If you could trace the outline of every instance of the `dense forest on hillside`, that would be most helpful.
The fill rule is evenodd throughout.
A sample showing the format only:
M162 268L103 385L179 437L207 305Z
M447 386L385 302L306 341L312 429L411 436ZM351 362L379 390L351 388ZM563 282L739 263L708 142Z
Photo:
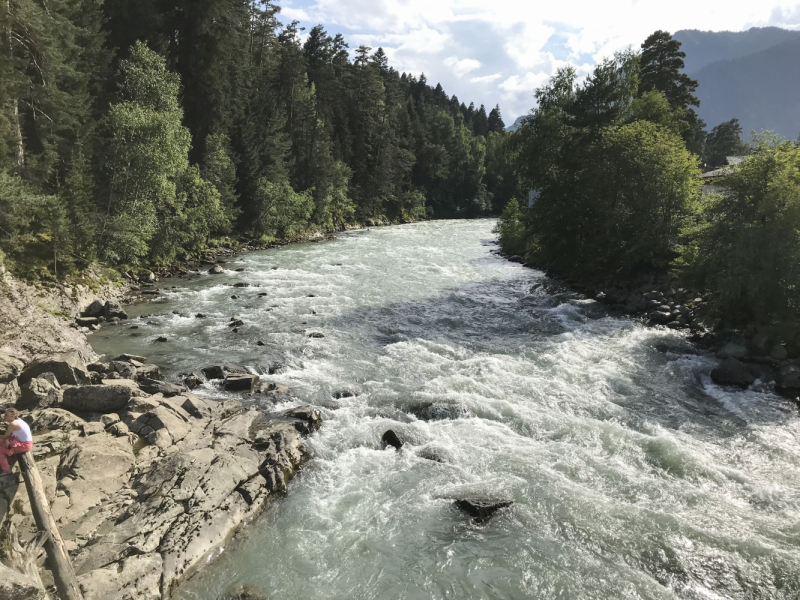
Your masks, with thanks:
M439 217L471 217L499 212L518 188L508 165L506 137L500 109L469 106L425 79L393 70L383 50L360 47L352 51L340 34L332 38L318 25L302 41L296 24L280 25L277 3L261 0L166 0L9 0L0 7L0 30L6 50L0 53L0 186L0 249L13 270L26 276L55 277L97 261L115 267L160 264L232 238L267 241L298 238L311 229L334 230L353 223L396 222Z
M593 287L597 285L630 286L635 280L670 273L688 288L707 291L724 324L737 327L752 323L777 325L786 339L800 338L800 324L796 318L800 297L800 146L764 131L748 146L741 141L741 127L735 118L720 124L707 133L695 111L697 82L683 73L683 53L677 40L661 30L646 39L640 52L623 52L601 62L584 82L578 82L573 68L562 68L547 85L536 91L538 105L511 136L512 160L523 187L538 190L538 197L530 208L510 201L497 227L505 251L522 256L527 263ZM707 194L701 194L700 165L721 166L731 154L747 154L746 160L726 170Z

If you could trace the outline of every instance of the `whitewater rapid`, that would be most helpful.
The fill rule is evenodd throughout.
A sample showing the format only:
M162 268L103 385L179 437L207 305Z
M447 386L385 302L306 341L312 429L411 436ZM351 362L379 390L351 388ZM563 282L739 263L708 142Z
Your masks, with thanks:
M330 242L297 245L243 255L226 264L224 275L199 274L161 283L163 298L128 310L134 321L97 332L91 342L98 352L143 354L173 375L223 361L248 365L266 380L287 385L300 402L321 406L326 424L307 441L313 459L283 497L176 593L180 600L217 600L233 584L255 585L273 600L539 598L580 599L800 599L800 420L796 406L766 391L723 389L709 381L713 359L696 352L673 331L646 328L560 287L541 273L497 257L492 220L441 221L349 232ZM516 503L485 524L475 525L451 506L453 497L469 494L508 498ZM380 439L387 428L400 432L408 442L400 452L382 449ZM227 325L233 315L245 322L237 334ZM214 397L226 395L208 384L198 392ZM359 394L333 401L333 394L345 389Z

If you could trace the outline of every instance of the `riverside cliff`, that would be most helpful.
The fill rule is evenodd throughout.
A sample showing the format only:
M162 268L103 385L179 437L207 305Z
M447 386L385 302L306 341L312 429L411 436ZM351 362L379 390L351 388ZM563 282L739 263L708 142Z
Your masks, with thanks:
M306 406L268 415L237 400L218 401L200 398L179 385L161 382L158 368L143 357L121 356L109 363L98 362L82 331L53 312L72 316L98 293L75 289L37 290L4 275L4 291L0 306L3 345L0 349L0 383L5 407L16 405L34 432L34 454L53 511L86 599L152 600L168 598L180 582L279 494L308 458L302 438L321 426L320 412ZM5 547L29 548L36 535L26 494L15 474L0 481L0 536ZM0 564L0 596L26 599L43 598L44 590L31 578L21 573L10 552ZM220 367L223 378L235 366ZM49 573L41 571L45 587L49 582Z

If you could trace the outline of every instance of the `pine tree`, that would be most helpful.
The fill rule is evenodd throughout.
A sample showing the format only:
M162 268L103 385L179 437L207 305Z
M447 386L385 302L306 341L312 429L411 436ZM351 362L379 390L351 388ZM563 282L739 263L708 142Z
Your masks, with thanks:
M500 133L505 131L505 124L502 119L499 105L496 105L490 112L488 117L488 121L487 123L489 132L493 132Z

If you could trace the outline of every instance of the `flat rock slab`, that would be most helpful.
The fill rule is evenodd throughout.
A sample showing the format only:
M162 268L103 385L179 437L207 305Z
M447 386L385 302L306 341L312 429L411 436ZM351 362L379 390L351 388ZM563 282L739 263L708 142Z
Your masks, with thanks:
M499 510L513 504L513 501L507 500L500 500L481 498L465 498L455 500L455 505L461 510L479 522L483 522L489 519Z

